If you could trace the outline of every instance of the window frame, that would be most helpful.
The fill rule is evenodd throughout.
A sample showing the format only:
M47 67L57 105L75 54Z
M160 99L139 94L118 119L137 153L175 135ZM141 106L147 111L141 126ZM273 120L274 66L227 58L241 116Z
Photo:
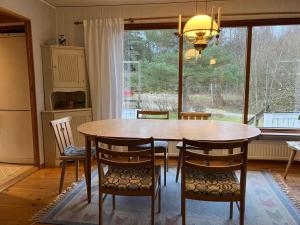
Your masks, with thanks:
M252 37L253 27L264 26L292 25L300 25L300 18L294 17L296 18L282 18L260 19L238 20L234 20L222 21L222 27L228 28L233 27L243 27L247 28L246 48L245 57L245 72L244 95L243 120L243 124L248 124L249 96L250 90L251 68L251 59L252 41ZM124 31L144 30L167 29L177 29L179 23L175 22L162 23L130 23L124 24ZM179 37L179 47L178 52L179 56L178 69L178 117L180 120L180 112L182 111L183 83L183 37ZM270 128L258 127L263 133L280 134L295 134L299 138L300 128ZM182 26L183 27L185 23L183 21Z

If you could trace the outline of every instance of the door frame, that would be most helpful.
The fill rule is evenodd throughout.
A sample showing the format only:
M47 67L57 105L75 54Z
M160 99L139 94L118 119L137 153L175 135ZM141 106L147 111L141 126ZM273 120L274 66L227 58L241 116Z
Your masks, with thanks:
M32 36L31 23L30 19L17 14L1 7L0 8L0 22L8 23L20 23L20 22L24 23L24 27L26 43L27 60L28 68L29 85L30 97L31 114L32 126L33 146L34 166L39 167L41 166L40 160L39 143L38 129L37 112L36 98L35 77L34 64L33 53Z

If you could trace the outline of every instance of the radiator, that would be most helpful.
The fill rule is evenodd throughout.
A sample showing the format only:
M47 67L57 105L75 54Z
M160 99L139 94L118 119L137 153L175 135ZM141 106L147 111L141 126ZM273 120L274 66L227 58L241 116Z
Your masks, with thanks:
M290 151L287 146L286 142L282 141L253 141L249 144L248 157L249 159L266 160L288 160L290 153ZM178 156L178 151L176 147L177 142L169 142L169 155L172 156ZM295 160L300 160L300 154L296 156ZM215 150L213 153L214 154Z

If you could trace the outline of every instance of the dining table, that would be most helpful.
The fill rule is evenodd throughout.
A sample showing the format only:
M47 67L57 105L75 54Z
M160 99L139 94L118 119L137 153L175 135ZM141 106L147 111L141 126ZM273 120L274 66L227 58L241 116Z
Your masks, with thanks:
M101 120L88 122L81 125L77 128L78 132L84 135L85 139L87 160L87 170L86 177L88 202L91 202L91 149L92 143L95 137L132 138L147 138L152 137L156 140L173 141L180 141L184 138L196 140L219 141L228 141L243 140L247 139L249 141L253 140L259 137L261 133L260 129L253 126L239 123L217 121L211 120L171 120L149 119L110 119L108 120Z

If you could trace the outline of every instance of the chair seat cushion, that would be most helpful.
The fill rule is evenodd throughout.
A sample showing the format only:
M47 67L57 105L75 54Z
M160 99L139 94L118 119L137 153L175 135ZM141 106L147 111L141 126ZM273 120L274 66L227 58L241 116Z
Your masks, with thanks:
M154 146L156 153L159 153L167 151L168 146L168 142L164 141L154 141ZM151 144L144 144L146 145L141 145L137 146L137 149L141 149L139 150L145 149L149 149L151 148Z
M218 197L240 196L240 184L234 172L205 172L193 169L186 169L186 192L192 192L193 194L209 196Z
M105 175L102 183L102 187L106 189L128 191L151 190L152 184L152 174L151 176L152 171L150 167L148 168L129 168L113 167L109 167L108 170ZM156 166L155 165L156 183L160 176L160 165Z
M67 156L85 156L86 154L86 152L85 147L68 146L68 147L64 149L64 155ZM92 156L95 156L96 154L96 149L93 147L92 146L91 152Z
M300 151L300 142L296 141L287 141L288 147L289 147L295 150Z

